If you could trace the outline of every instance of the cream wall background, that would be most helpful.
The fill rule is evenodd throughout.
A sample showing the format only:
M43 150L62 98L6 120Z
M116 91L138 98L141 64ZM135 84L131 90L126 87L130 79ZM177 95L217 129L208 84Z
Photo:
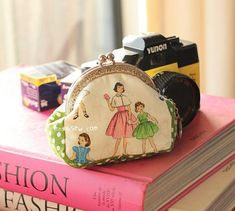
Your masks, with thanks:
M186 40L197 42L200 62L200 72L201 88L202 92L209 94L222 96L235 97L235 0L180 0L176 1L168 0L146 0L147 20L146 31L153 31L161 33L167 36L175 35Z
M62 59L78 65L89 60L97 58L98 53L105 53L114 48L114 28L112 10L111 11L112 3L110 0L102 0L98 1L90 0L72 0L68 1L64 0L16 0L0 0L0 70L2 70L19 64L36 65Z
M111 2L106 0L100 5L100 1L88 0L84 1L80 0L72 0L68 1L60 0L34 0L30 1L24 0L0 0L0 70L22 63L31 64L39 64L54 60L65 59L74 64L80 64L85 61L96 58L97 52L101 52L101 48L105 52L114 48L112 43L113 32L107 31L108 27L115 27L108 17L110 12L104 6ZM120 0L122 8L123 36L130 34L136 34L141 32L152 31L161 33L166 36L176 35L183 39L196 42L198 46L200 62L201 84L201 89L204 93L231 97L235 97L235 0L179 0L175 1L169 0ZM102 12L97 13L98 10Z

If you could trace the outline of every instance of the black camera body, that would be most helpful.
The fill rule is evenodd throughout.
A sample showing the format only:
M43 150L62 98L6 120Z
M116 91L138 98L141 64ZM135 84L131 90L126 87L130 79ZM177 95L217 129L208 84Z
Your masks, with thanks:
M146 35L134 36L132 35L128 36L123 39L123 48L118 49L113 51L116 61L124 62L135 65L147 73L152 79L162 95L172 99L176 104L181 118L183 127L190 123L195 116L200 106L200 92L198 87L199 85L199 61L197 48L196 44L188 41L182 40L175 36L169 37L167 38L160 34L148 34Z
M180 73L188 76L191 78L199 85L199 61L197 49L197 45L194 43L188 41L182 40L175 36L169 37L167 38L160 34L149 34L145 35L135 36L132 35L128 36L123 39L123 48L118 49L113 51L116 61L120 61L135 65L136 66L143 70L149 75L153 77L158 73L162 71L171 71Z

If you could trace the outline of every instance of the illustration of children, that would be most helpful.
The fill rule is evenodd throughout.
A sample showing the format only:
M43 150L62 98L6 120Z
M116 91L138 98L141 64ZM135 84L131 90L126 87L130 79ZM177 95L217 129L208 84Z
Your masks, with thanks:
M152 116L146 112L144 111L145 105L145 104L139 101L135 103L135 110L138 114L137 117L139 123L133 132L133 136L137 139L142 141L142 151L145 156L146 148L146 141L148 140L150 144L154 151L155 152L157 152L157 148L153 140L153 136L157 133L159 129L157 125L157 119Z
M77 109L73 118L73 120L77 119L79 116L79 112L81 109L85 118L89 118L89 115L87 114L86 107L83 101L84 100L81 100ZM82 99L91 93L87 90L82 90L80 94L81 97L82 95Z
M89 135L86 133L81 133L78 137L78 142L79 146L73 146L72 149L73 149L73 153L70 159L75 161L75 162L83 164L89 162L89 160L92 160L89 157L90 148L87 146L90 146L91 142Z
M117 82L114 87L114 89L113 90L117 93L110 99L110 98L107 93L104 96L110 111L114 111L117 110L117 111L114 115L110 121L108 126L106 130L106 135L108 136L112 136L116 141L114 151L112 156L115 156L118 150L118 148L122 140L123 140L123 154L126 155L127 153L127 138L133 137L132 136L134 126L130 123L136 121L136 119L133 114L132 114L130 105L131 103L127 96L123 94L125 91L123 83Z

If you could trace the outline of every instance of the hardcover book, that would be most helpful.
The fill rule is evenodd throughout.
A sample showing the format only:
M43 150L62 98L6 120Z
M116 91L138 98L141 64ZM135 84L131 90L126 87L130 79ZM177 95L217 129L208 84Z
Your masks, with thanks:
M68 206L85 210L100 210L104 211L115 210L119 211L130 210L166 210L191 190L234 159L235 144L234 140L235 134L235 100L226 98L202 95L201 108L193 122L184 129L182 138L177 141L172 152L165 154L159 154L151 158L124 163L93 167L88 169L76 169L67 165L55 157L49 147L45 131L46 120L52 111L37 113L21 105L19 77L17 77L17 70L10 70L0 73L0 94L1 98L0 111L1 118L0 129L1 134L0 143L0 187L10 191L17 192Z

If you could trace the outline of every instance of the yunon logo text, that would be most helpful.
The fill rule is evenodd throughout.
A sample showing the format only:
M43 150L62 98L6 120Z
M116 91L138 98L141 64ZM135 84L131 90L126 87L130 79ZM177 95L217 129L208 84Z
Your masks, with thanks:
M167 48L167 44L165 43L163 44L162 44L155 46L147 48L148 55L149 54L154 53L168 49Z

